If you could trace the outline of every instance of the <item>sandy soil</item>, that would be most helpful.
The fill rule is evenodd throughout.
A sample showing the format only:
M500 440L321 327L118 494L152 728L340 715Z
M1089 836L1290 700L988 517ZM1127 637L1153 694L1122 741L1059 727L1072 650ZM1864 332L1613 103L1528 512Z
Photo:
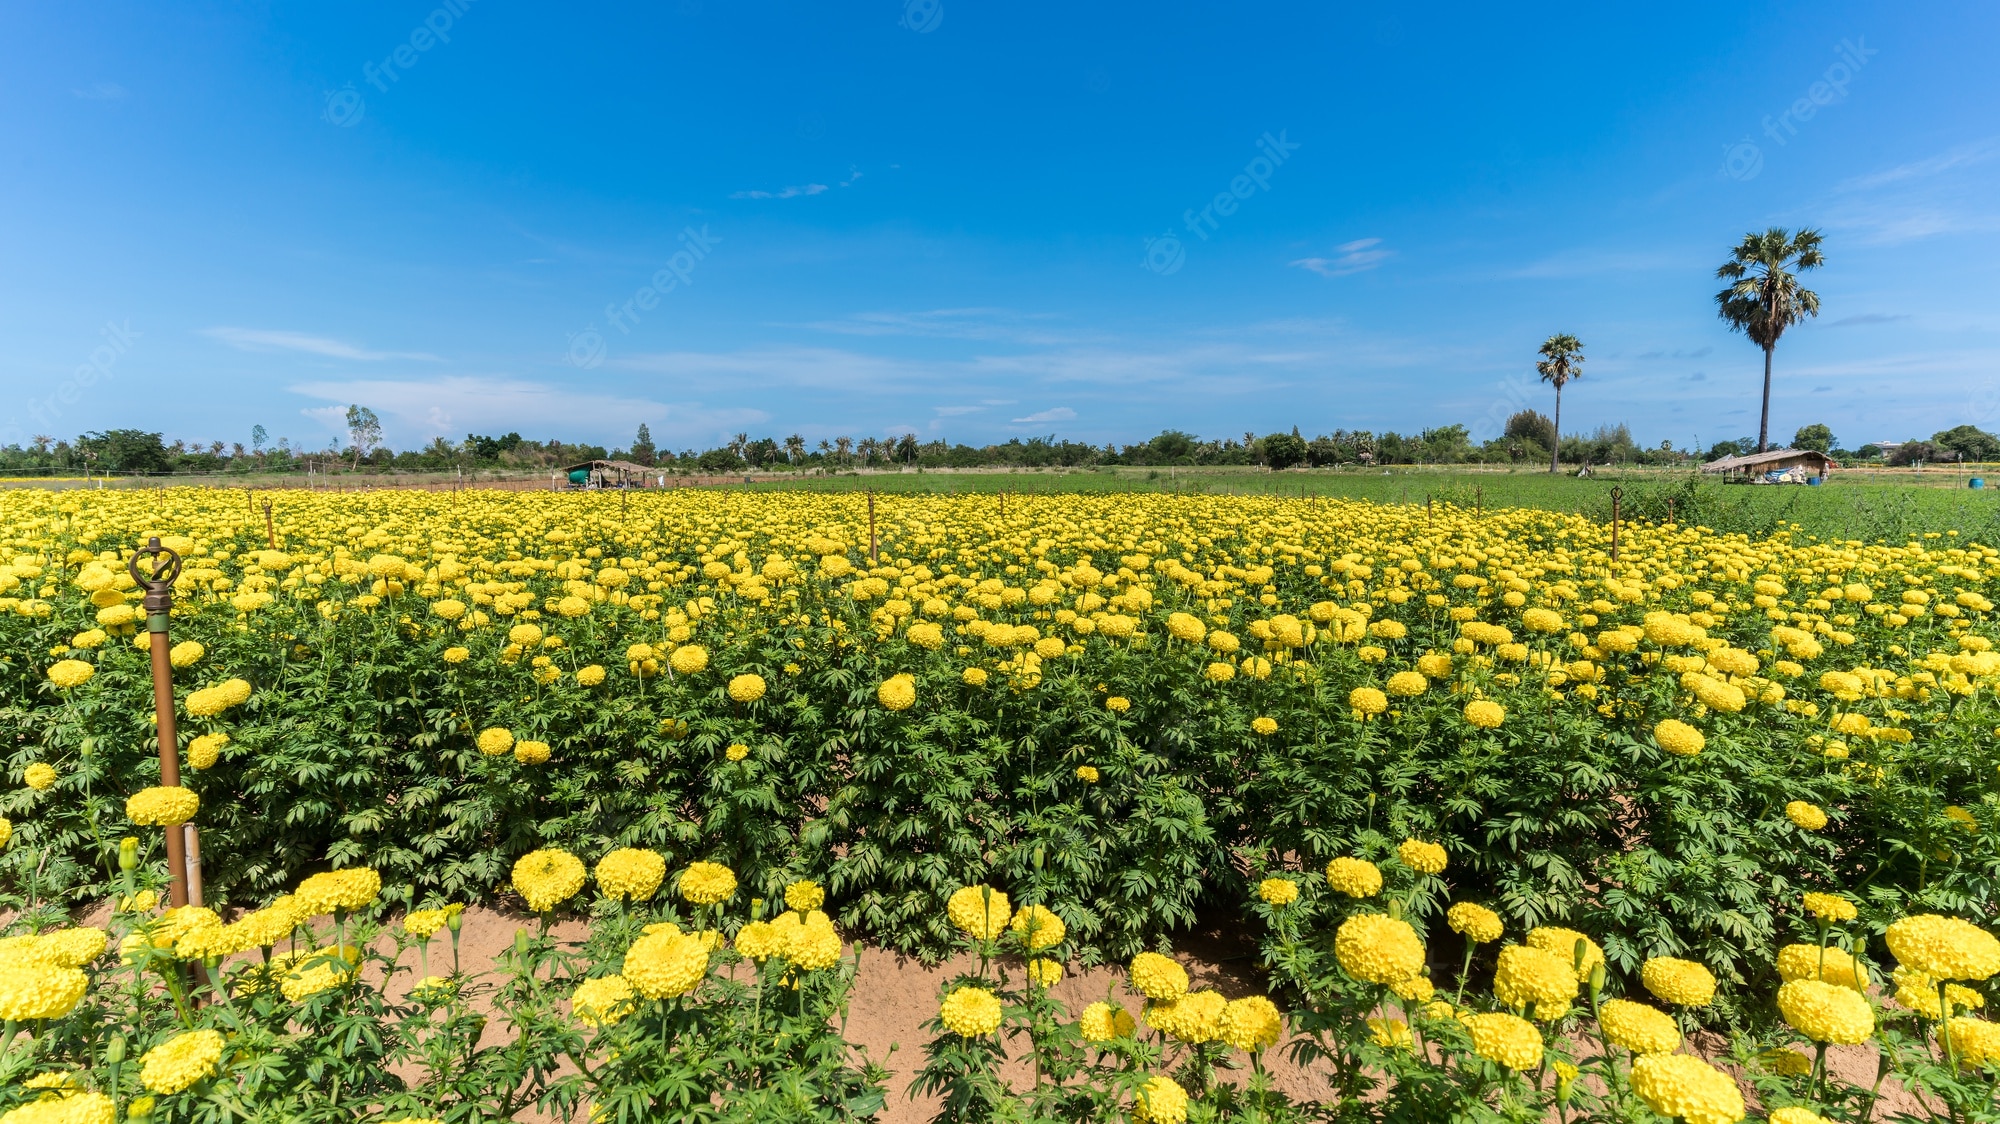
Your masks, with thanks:
M877 1118L883 1124L925 1124L937 1112L934 1100L909 1098L903 1090L922 1062L923 1023L935 1013L941 985L953 976L978 970L976 959L967 954L929 968L914 959L864 946L859 949L860 969L845 1030L848 1041L891 1071L888 1108ZM1175 957L1188 968L1194 988L1212 988L1232 999L1264 991L1252 944L1225 926L1212 924L1179 940ZM461 964L469 973L482 971L513 945L515 930L539 925L535 917L476 905L465 912L460 937ZM1073 1014L1110 994L1136 1013L1142 1000L1122 987L1122 973L1108 968L1073 969L1051 992ZM1293 1065L1274 1049L1264 1059L1277 1088L1296 1100L1317 1100L1328 1092L1324 1074ZM1828 1055L1831 1071L1844 1082L1865 1087L1874 1082L1878 1055L1872 1045L1831 1048ZM1891 1119L1900 1111L1923 1112L1916 1099L1891 1082L1885 1082L1876 1118ZM431 970L441 975L450 969L449 945L440 934L431 949ZM558 940L581 941L586 929L580 921L564 921L553 929ZM1019 1089L1033 1079L1026 1063L1015 1062L1002 1075ZM1704 1034L1691 1043L1696 1051L1712 1058L1724 1045L1717 1037ZM108 903L77 917L79 924L103 925L109 917ZM415 972L403 976L394 991L403 992L416 979ZM487 1034L496 1038L504 1029L496 1019ZM384 951L393 948L393 940L384 935Z

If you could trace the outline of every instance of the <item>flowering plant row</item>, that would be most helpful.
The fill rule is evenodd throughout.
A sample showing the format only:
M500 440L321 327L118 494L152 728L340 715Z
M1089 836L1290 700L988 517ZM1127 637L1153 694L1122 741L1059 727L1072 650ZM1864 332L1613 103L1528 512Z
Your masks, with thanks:
M124 824L196 824L210 900L256 907L318 870L369 866L405 909L502 895L520 856L550 847L594 855L629 846L730 867L767 900L801 878L827 885L839 924L892 948L938 957L957 939L940 905L963 884L1003 884L1061 916L1083 961L1128 960L1211 908L1242 909L1255 879L1344 857L1383 859L1382 838L1422 838L1451 858L1449 870L1406 903L1409 921L1433 925L1451 900L1483 902L1523 929L1556 921L1597 935L1611 969L1628 975L1661 954L1704 964L1719 980L1716 1025L1770 1025L1764 992L1804 891L1848 893L1869 935L1910 913L1985 916L1998 869L1992 588L2000 553L1944 535L1893 545L1716 535L1697 527L1625 526L1615 559L1606 527L1564 514L1216 497L883 498L872 530L862 497L789 494L276 494L277 548L234 493L185 489L152 494L11 492L0 498L0 725L10 732L5 888L33 912L106 892ZM188 793L159 793L137 606L121 560L151 533L186 555L173 624Z

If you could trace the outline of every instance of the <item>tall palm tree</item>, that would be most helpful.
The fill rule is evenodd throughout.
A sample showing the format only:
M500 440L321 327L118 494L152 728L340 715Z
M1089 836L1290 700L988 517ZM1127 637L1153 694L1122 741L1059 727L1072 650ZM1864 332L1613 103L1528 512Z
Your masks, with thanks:
M802 435L794 434L786 438L784 444L789 462L795 464L800 463L805 455L806 443Z
M1820 303L1817 293L1803 288L1796 274L1825 264L1820 249L1822 238L1817 230L1801 229L1795 234L1774 226L1762 234L1750 233L1731 252L1730 260L1718 268L1716 276L1732 283L1715 295L1721 317L1763 349L1765 362L1761 413L1757 452L1767 451L1772 354L1785 329L1819 313Z
M1543 358L1537 362L1536 367L1541 380L1552 384L1556 393L1554 416L1552 420L1553 435L1550 474L1559 473L1560 417L1560 399L1563 388L1569 382L1582 377L1583 345L1576 336L1564 333L1550 336L1537 351Z

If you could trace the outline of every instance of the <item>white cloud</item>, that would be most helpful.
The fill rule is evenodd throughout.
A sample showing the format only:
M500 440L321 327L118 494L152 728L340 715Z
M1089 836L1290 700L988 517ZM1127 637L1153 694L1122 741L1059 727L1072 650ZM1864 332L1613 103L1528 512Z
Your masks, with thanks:
M1883 171L1852 178L1836 186L1835 191L1864 191L1899 182L1929 178L1957 167L1984 162L2000 152L2000 138L1989 138L1954 147L1935 156L1897 166Z
M907 312L876 311L856 313L842 319L807 322L803 327L845 335L862 336L905 336L984 340L1003 340L1026 344L1047 345L1073 341L1075 337L1049 331L1031 322L1055 319L1051 314L1023 314L1010 309L986 307L966 307Z
M828 190L827 184L810 184L785 187L775 192L760 190L741 191L732 193L728 198L735 199L788 199L797 197L817 195Z
M377 361L394 359L442 362L440 357L426 353L377 351L329 338L282 330L264 330L229 327L203 329L202 334L244 351L262 352L275 351L293 351L335 358L366 361Z
M1050 422L1074 420L1078 416L1075 410L1068 407L1056 407L1017 418L1011 419L1014 424L1037 424Z
M627 443L641 421L648 423L657 442L675 445L719 442L726 433L770 421L770 415L761 409L742 407L710 407L698 402L672 402L503 377L450 376L431 380L360 380L344 382L319 381L296 384L288 389L309 399L341 403L302 410L344 434L345 403L360 403L377 411L392 447L412 447L434 436L457 436L467 431L497 433L529 429L528 420L547 431L524 434L538 439L595 440L609 444Z
M956 406L942 406L934 408L936 414L941 417L952 417L963 416L983 411L987 407L976 405L960 405Z
M1382 240L1378 238L1365 238L1341 244L1336 248L1340 256L1335 258L1311 257L1295 260L1289 263L1293 267L1303 268L1327 277L1341 276L1374 269L1393 255L1393 251L1378 248Z
M124 99L128 92L119 84L111 82L98 82L84 88L73 89L72 92L75 97L85 100L102 101L115 101Z

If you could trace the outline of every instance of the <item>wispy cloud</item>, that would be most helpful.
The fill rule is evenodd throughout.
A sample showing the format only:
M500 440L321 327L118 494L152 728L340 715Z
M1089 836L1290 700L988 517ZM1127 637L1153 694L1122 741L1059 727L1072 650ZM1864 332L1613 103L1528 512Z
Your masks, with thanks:
M1374 269L1393 255L1393 251L1379 248L1382 240L1378 238L1365 238L1341 244L1336 249L1340 255L1332 258L1310 257L1291 261L1289 265L1308 270L1327 277L1341 276Z
M1844 317L1829 322L1828 327L1879 325L1898 322L1911 319L1910 314L1864 313Z
M828 190L828 186L824 184L813 183L804 185L788 186L776 191L754 190L732 192L729 199L787 199L820 194Z
M225 343L240 350L256 352L291 351L342 359L365 361L400 360L443 361L440 356L419 352L400 352L372 350L335 339L282 330L262 330L231 327L216 327L202 330L201 334Z
M111 82L98 82L89 86L72 90L73 95L79 99L97 101L115 101L124 99L128 93L121 85Z
M1002 340L1025 344L1046 345L1073 342L1076 337L1047 329L1043 324L1056 318L1050 314L1028 314L997 307L962 307L907 312L895 311L875 311L856 313L840 319L808 322L803 326L811 329L855 336L906 336L979 340Z
M338 405L308 407L301 412L337 431L344 430L345 403L358 402L378 411L390 441L418 445L435 436L458 437L466 430L498 432L525 429L522 419L532 419L558 436L602 433L609 417L634 427L646 421L657 440L670 443L720 441L729 431L770 421L770 415L761 409L666 401L507 377L449 376L425 380L310 381L288 387L294 394Z
M1078 415L1074 409L1067 407L1055 407L1024 416L1011 419L1014 424L1038 424L1061 421L1074 420Z
M1930 178L1955 168L1984 162L2000 154L2000 138L1988 138L1957 146L1935 156L1849 179L1836 187L1835 191L1867 191L1891 184Z

